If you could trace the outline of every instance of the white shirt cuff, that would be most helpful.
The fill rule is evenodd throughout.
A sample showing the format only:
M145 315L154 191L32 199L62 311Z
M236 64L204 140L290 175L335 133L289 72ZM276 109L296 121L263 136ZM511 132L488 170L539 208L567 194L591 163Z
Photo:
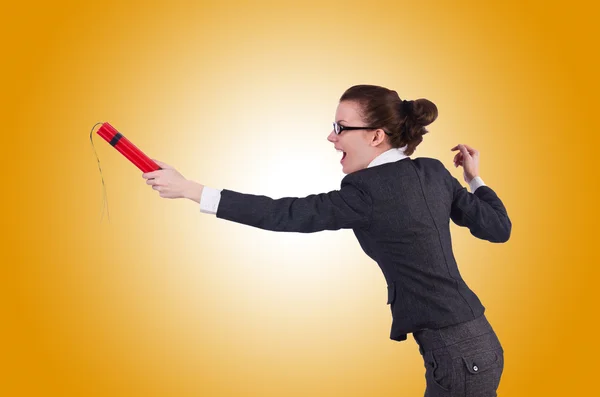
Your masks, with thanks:
M485 186L485 184L481 177L477 176L476 176L469 182L470 190L471 188L471 193L474 193L477 188L481 186Z
M216 189L208 187L209 186L204 186L203 189L200 202L200 212L205 213L212 214L216 214L220 200L221 196L221 190Z

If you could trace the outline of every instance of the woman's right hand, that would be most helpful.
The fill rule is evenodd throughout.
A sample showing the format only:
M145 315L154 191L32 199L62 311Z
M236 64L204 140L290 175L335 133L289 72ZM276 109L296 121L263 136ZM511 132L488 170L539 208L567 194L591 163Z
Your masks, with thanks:
M455 167L462 166L464 169L463 177L468 184L474 177L479 176L479 152L475 149L467 145L463 144L459 144L452 148L451 151L459 150L459 152L455 155L454 159L454 163Z

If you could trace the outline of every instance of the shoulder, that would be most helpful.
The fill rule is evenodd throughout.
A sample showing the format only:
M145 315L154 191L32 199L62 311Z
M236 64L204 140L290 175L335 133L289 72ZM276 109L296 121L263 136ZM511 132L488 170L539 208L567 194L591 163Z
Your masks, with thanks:
M449 172L445 166L439 159L427 157L419 157L412 160L412 163L418 168L426 169L431 170L443 172Z
M440 160L436 159L437 158L425 157L418 157L411 160L416 163L430 165L430 166L439 165L443 166L443 165Z
M344 177L341 181L341 186L343 187L347 185L362 186L364 185L366 180L369 180L365 177L367 173L363 171L365 170L360 170L346 175Z
M426 157L420 157L413 161L417 173L423 177L428 183L432 183L444 186L448 189L452 190L457 182L451 173L439 159Z

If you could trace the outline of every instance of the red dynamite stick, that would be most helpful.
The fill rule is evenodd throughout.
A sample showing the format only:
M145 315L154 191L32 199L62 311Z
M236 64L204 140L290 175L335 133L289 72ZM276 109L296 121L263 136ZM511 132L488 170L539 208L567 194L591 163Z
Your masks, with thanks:
M161 169L158 165L112 126L108 122L104 122L97 132L105 140L135 165L143 172L149 172Z

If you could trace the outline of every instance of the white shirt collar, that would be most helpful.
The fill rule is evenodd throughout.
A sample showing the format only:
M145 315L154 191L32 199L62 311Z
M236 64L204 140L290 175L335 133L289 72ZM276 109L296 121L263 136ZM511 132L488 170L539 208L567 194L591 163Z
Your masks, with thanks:
M382 153L376 157L371 161L367 167L368 168L380 165L385 163L394 162L398 161L409 156L404 154L404 150L406 149L407 145L403 146L405 147L399 148L392 148Z

